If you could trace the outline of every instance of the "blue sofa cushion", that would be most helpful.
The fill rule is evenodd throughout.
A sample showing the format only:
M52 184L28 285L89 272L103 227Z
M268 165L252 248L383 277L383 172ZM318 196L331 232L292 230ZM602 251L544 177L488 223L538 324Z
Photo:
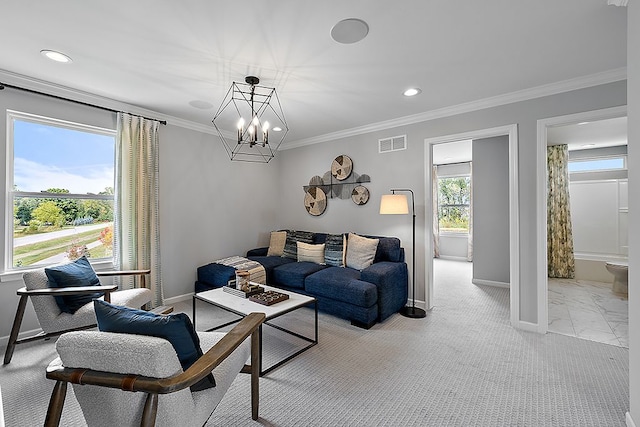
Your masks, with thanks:
M279 256L248 256L247 258L260 263L265 269L266 274L267 278L267 284L274 284L274 268L286 264L295 263L296 261L292 259Z
M183 370L187 369L203 355L198 336L189 317L184 313L161 315L146 311L111 304L101 300L95 300L94 305L98 327L100 331L106 332L123 333L152 336L165 339L171 343L175 350ZM210 374L191 387L191 391L198 391L215 386L215 378Z
M403 262L400 241L398 238L392 237L387 237L367 236L367 237L380 239L379 241L375 257L373 262L375 263L383 261L398 262Z
M73 262L57 266L45 268L45 272L51 288L96 286L101 283L87 258L84 256ZM103 291L85 295L54 296L55 301L62 312L73 314L80 308L91 301L104 295Z
M197 268L197 280L202 283L216 287L224 286L235 277L235 268L216 263L211 263Z
M360 272L351 268L329 267L328 268L308 276L305 282L305 290L312 295L349 303L361 307L370 307L376 304L378 300L377 288L374 284L360 280Z
M273 283L277 286L283 286L290 288L304 289L305 283L305 278L310 275L326 268L325 266L310 262L304 261L306 262L294 262L281 265L273 269Z

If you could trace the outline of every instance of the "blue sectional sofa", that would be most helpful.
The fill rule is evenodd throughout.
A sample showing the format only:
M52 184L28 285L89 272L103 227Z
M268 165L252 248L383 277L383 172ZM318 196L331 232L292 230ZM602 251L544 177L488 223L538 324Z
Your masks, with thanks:
M368 238L379 239L372 265L360 270L344 266L330 266L308 261L298 261L290 257L273 255L268 256L268 247L249 250L246 257L256 261L265 267L268 285L316 297L319 310L349 320L354 325L365 328L369 328L376 323L384 320L401 309L407 303L408 293L408 272L403 249L398 238L392 237L364 236ZM196 292L222 286L234 277L235 272L233 268L213 263L198 268L197 275ZM307 233L312 235L313 244L322 244L327 240L327 233Z

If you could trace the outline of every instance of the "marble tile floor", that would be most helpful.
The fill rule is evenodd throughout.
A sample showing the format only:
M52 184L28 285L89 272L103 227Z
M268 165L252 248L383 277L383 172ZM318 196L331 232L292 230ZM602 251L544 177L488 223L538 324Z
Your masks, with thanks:
M612 284L581 280L569 279L548 279L549 326L548 331L627 348L629 347L628 328L628 298L614 294L611 289Z

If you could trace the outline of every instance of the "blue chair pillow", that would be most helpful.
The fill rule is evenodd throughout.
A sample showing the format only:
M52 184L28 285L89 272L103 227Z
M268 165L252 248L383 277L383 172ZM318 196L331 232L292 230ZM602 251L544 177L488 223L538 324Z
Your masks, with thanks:
M160 315L147 311L114 305L102 300L95 300L94 305L98 327L100 331L106 332L123 333L152 336L166 339L174 347L183 370L187 370L195 361L203 355L197 334L189 317L184 313L179 313L167 315ZM212 374L209 375L190 387L192 391L200 391L208 388L215 387L215 380Z
M100 282L87 258L84 256L75 261L67 264L46 268L45 271L49 282L49 286L53 288L95 286L100 285ZM61 311L67 313L73 314L80 308L91 301L104 295L103 291L91 294L83 295L57 296L54 297Z

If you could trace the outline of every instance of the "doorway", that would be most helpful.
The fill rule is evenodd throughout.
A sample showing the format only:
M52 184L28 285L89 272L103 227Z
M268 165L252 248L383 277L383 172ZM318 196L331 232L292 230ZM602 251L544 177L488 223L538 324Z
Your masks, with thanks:
M542 333L549 331L549 290L547 248L547 159L547 146L550 140L550 130L557 127L575 125L582 123L595 122L617 118L626 117L626 106L612 108L545 119L538 121L537 162L537 233L537 270L538 284L537 288L538 318L538 331Z
M518 176L517 125L512 125L457 134L425 139L425 200L431 201L429 206L433 206L433 179L431 171L433 170L433 149L435 145L465 140L481 139L502 136L508 136L508 165L509 221L509 252L516 255L509 258L510 306L510 320L512 325L518 328L527 329L526 325L521 324L519 317L519 255L518 204ZM434 306L434 291L433 258L434 244L433 223L438 220L434 216L432 208L425 211L425 306L428 310Z

